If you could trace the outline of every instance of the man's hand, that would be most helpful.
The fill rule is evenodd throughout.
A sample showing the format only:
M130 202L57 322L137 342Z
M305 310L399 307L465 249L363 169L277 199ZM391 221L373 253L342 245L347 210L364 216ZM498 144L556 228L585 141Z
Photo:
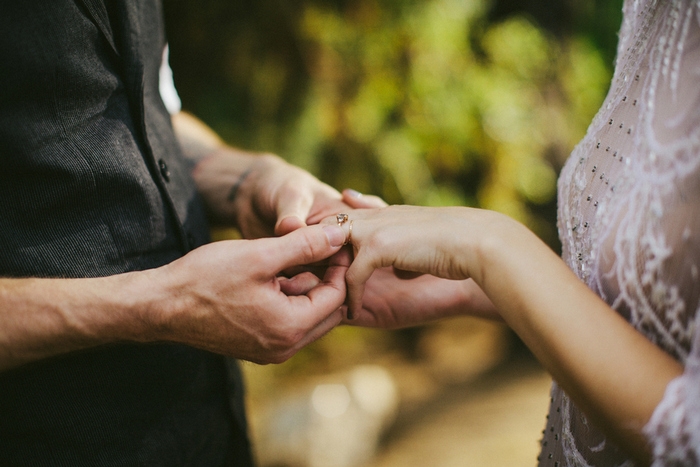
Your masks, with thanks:
M194 179L212 217L215 222L237 226L245 238L258 238L285 234L304 226L318 223L322 218L348 209L339 192L320 181L307 172L286 162L275 155L253 155L230 148L224 148L216 151L198 163L193 172Z
M164 308L160 313L159 326L166 340L181 342L192 346L258 363L278 363L288 359L304 346L322 336L340 323L342 316L339 309L345 298L344 274L348 264L332 260L323 279L301 294L285 294L280 284L288 279L277 278L280 272L293 266L315 262L329 257L339 250L344 240L342 230L336 226L311 226L278 238L219 242L201 247L162 269L159 276L167 297L163 297Z
M240 185L235 201L238 223L244 236L253 238L272 235L283 235L304 226L317 223L326 216L347 210L347 205L343 204L340 193L317 179L307 172L284 161L277 156L265 155L258 158L251 167L251 173Z
M173 126L184 153L193 167L192 174L213 222L221 225L238 227L245 238L258 238L285 234L304 226L318 223L322 218L349 209L341 200L341 194L303 170L288 163L276 156L268 154L256 154L240 150L227 145L204 123L185 111L173 116Z
M431 275L408 275L391 267L376 269L370 279L366 282L362 302L362 308L350 318L345 319L345 323L357 326L395 329L421 325L448 317L469 315L496 320L501 320L491 301L486 297L478 286L471 280L458 281L439 278ZM343 310L347 315L346 306Z

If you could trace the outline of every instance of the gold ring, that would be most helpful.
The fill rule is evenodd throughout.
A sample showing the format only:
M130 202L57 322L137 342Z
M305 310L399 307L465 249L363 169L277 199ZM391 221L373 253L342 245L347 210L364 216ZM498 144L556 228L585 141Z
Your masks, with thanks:
M350 220L349 225L348 235L347 239L344 244L352 243L352 236L353 222L354 221Z
M336 215L337 224L342 227L343 224L348 221L349 217L348 214L342 213L340 213Z

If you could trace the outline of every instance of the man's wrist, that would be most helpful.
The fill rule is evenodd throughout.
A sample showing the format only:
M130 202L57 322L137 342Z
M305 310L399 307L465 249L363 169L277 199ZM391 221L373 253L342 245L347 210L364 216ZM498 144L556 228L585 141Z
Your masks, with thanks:
M184 298L183 287L175 284L175 276L171 271L170 264L159 268L129 273L120 276L116 285L120 290L113 295L114 299L113 305L118 312L117 319L112 323L114 330L108 331L111 335L118 336L122 340L145 343L162 341L171 339L171 331L172 317L178 305Z
M186 160L191 170L195 167L203 160L219 149L225 147L225 143L203 122L187 112L181 111L171 117L176 136Z

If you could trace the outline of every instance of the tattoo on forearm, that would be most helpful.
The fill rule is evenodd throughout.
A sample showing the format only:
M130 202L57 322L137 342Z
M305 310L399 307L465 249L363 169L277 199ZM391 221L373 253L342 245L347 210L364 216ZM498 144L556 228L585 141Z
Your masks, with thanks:
M198 163L217 150L206 146L201 145L190 139L186 138L180 138L179 140L188 169L191 173Z
M243 181L249 176L252 171L253 170L249 168L241 174L241 175L231 188L227 197L227 200L231 202L234 201L238 191Z

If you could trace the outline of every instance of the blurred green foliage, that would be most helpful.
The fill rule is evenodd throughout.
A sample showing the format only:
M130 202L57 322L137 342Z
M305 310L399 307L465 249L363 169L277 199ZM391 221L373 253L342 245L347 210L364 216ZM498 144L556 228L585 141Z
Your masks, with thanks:
M621 2L572 1L424 0L199 0L170 0L165 2L172 67L185 108L203 119L232 144L252 150L275 152L339 189L347 187L381 196L391 203L478 206L505 212L526 224L557 249L555 221L556 178L565 158L583 134L607 89L614 55L615 33L619 26Z
M475 206L498 210L523 221L555 249L559 248L556 230L556 178L568 154L582 136L606 93L612 69L623 0L187 0L164 0L172 69L185 108L200 117L233 145L257 151L273 152L305 168L339 190L346 187L379 195L391 203ZM344 357L395 344L410 350L417 332L387 333L340 328L332 341L323 340L305 349L279 370L291 372L311 360L327 360L331 368L340 348Z

